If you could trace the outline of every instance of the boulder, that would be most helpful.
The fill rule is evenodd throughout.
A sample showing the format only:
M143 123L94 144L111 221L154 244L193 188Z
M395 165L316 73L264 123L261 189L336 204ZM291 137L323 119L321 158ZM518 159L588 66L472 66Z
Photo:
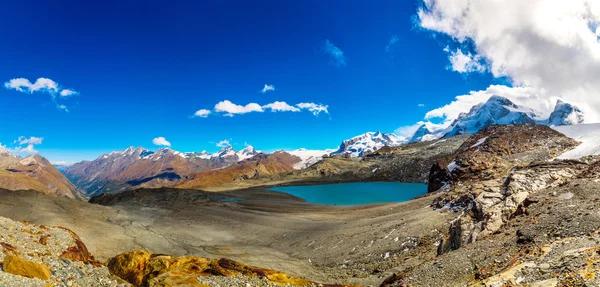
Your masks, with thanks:
M8 273L9 273L30 278L37 278L42 280L46 280L50 279L52 275L48 267L38 263L32 262L14 255L7 255L4 259L3 266L3 270Z

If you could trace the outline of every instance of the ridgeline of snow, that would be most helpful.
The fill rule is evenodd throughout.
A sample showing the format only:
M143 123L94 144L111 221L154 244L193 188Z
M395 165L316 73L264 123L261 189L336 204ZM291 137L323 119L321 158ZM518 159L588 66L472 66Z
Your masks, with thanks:
M324 155L328 155L337 150L334 149L318 150L308 150L304 148L299 149L290 151L287 151L288 153L299 157L302 160L293 166L294 169L301 169L306 168L314 164L322 159Z
M574 149L564 153L557 158L562 159L576 159L590 155L600 155L600 122L595 124L584 124L572 125L554 126L552 128L569 137L582 143Z
M541 117L541 114L529 108L517 105L505 97L497 96L492 96L485 103L481 103L474 106L466 113L462 113L448 127L435 129L435 125L426 123L420 126L411 138L410 142L420 141L424 141L464 134L473 134L483 129L492 125L515 124L537 124L557 126L580 124L584 122L584 116L580 109L568 103L558 100L554 109L548 118Z
M334 151L331 155L344 155L352 157L361 157L371 153L385 146L395 146L403 144L408 141L405 137L397 136L398 135L379 132L368 132L366 133L347 140L343 141L338 150Z

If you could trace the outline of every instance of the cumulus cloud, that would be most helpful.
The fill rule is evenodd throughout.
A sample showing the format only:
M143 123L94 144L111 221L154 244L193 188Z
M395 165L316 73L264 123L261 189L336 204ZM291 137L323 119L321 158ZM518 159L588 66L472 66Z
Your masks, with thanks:
M194 113L194 117L198 117L207 118L211 113L211 111L206 109L200 109Z
M251 112L262 112L264 111L260 105L255 103L250 103L244 106L235 104L228 100L224 100L215 105L215 111L217 112L224 113L228 116L232 116L236 114L243 114Z
M285 111L298 112L301 110L298 108L290 105L285 102L279 101L278 101L262 106L264 109L271 109L272 112Z
M562 1L540 0L473 1L467 0L425 0L417 12L418 25L427 30L450 37L453 48L448 48L452 68L458 72L489 72L496 77L507 77L514 87L526 87L537 91L536 97L546 101L552 98L563 98L568 102L578 105L586 115L586 121L600 121L600 105L600 45L598 29L600 25L600 1L592 0L576 0ZM463 51L466 46L471 48Z
M486 67L483 58L479 55L473 55L469 52L465 54L459 49L451 51L448 46L445 50L449 55L450 64L448 68L460 73L481 72L486 72Z
M224 147L230 147L231 145L229 140L225 139L226 140L222 140L217 143L216 146L219 147L223 148Z
M33 144L29 144L24 147L19 146L12 149L12 152L17 153L33 154L37 154L38 152L34 147L34 145Z
M274 85L271 85L265 84L262 90L261 89L261 93L265 93L269 91L275 91L275 89Z
M29 80L25 78L15 78L8 81L4 83L4 88L14 90L25 93L31 94L41 92L46 93L50 95L52 100L56 105L58 109L68 112L69 111L66 105L58 102L57 95L63 98L71 96L79 95L79 93L72 89L68 89L64 88L56 82L50 79L41 77L39 78L33 83Z
M43 141L43 137L36 137L32 136L30 137L20 136L12 143L16 145L14 148L8 149L9 151L14 153L29 154L35 154L39 152L35 149L35 145L40 145Z
M254 112L263 112L269 110L272 112L299 112L305 110L310 112L317 117L321 112L328 113L328 107L327 105L312 103L300 103L295 105L291 105L283 101L277 101L263 105L256 103L250 103L243 105L235 104L228 100L224 100L215 105L214 112L223 114L223 116L232 117L235 115L239 115ZM193 116L207 117L212 111L205 109L203 109L196 112Z
M344 56L344 52L327 39L324 43L322 47L323 51L330 56L330 64L333 65L338 68L345 66L346 66L346 62L347 58Z
M392 52L394 48L395 45L399 43L400 40L398 36L397 35L393 35L390 39L388 43L385 48L386 52Z
M163 146L170 147L171 145L172 144L163 137L156 137L158 138L154 138L152 141L153 144L159 146Z

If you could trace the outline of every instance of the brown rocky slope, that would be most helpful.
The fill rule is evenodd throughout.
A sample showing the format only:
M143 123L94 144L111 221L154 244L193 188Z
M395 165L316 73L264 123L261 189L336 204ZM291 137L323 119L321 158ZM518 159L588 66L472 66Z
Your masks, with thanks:
M25 158L22 158L12 154L0 148L0 188L11 190L35 190L47 194L61 196L78 199L84 199L83 194L61 173L45 158L39 155L30 156Z
M578 143L545 127L526 125L522 126L495 126L478 133L452 156L439 162L433 167L441 173L432 173L431 177L439 177L443 183L442 189L432 205L438 212L455 214L446 235L437 241L437 258L418 265L401 267L399 272L387 279L381 286L598 286L600 271L600 214L596 212L600 201L600 158L588 157L575 161L553 160L556 156L574 147Z

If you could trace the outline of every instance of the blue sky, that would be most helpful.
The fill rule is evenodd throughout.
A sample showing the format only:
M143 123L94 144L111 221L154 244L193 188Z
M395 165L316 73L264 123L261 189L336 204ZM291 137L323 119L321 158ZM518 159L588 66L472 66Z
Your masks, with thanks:
M335 147L344 139L369 131L390 132L423 119L426 112L451 102L455 96L482 89L500 81L485 73L464 75L448 68L448 56L444 49L451 40L421 29L414 23L419 1L272 1L145 1L67 1L13 1L5 3L0 15L2 34L0 80L4 82L24 77L33 83L42 76L59 84L56 91L40 90L22 92L7 88L0 89L3 104L0 108L0 143L11 148L18 146L15 142L20 136L44 138L42 144L34 145L36 151L54 161L75 161L94 158L103 153L135 146L158 148L151 140L163 136L176 151L218 151L217 142L227 139L238 149L248 143L264 151L301 148L319 149ZM257 103L261 106L280 101L292 106L301 103L328 105L328 112L315 115L305 108L297 112L274 112L262 106L264 111L232 115L215 112L215 105L226 100L238 105ZM192 117L201 108L212 111L207 117ZM78 93L65 97L59 95L64 89ZM275 89L261 93L265 85L273 85Z

